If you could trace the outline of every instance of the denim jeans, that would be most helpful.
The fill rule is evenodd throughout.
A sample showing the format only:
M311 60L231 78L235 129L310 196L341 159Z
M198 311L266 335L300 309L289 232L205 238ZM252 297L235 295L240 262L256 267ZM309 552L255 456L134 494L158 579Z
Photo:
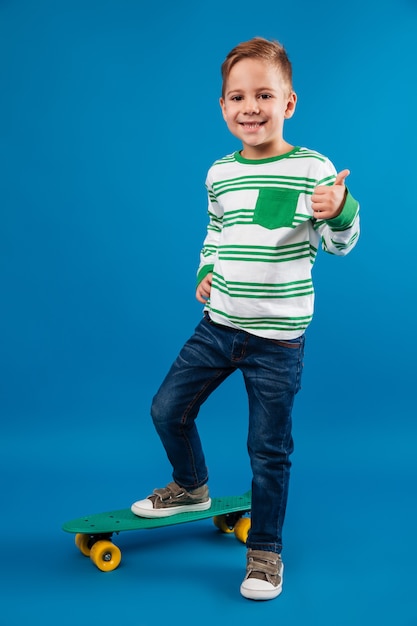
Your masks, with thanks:
M287 502L291 455L293 447L291 414L295 395L300 387L304 348L304 336L290 340L275 340L260 338L243 331L215 324L206 315L196 328L194 334L186 343L174 363L153 400L151 412L153 421L173 469L173 480L189 491L208 482L208 473L202 446L195 422L201 406L213 391L231 374L238 369L242 372L249 400L248 449L252 472L252 500L251 527L247 543L247 547L280 553L282 549L282 530Z

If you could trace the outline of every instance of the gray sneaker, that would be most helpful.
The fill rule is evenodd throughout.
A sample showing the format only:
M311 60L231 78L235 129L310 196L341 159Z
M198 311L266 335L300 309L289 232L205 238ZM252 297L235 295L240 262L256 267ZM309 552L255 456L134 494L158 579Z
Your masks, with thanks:
M267 551L248 549L247 554L247 565L246 576L240 587L241 594L246 598L254 600L265 600L272 599L278 596L282 592L283 572L283 565L280 555L273 552Z
M153 494L142 500L135 502L131 507L131 511L137 516L149 518L157 518L171 516L179 513L186 512L204 511L210 508L211 502L207 485L204 485L192 491L187 491L174 482L170 482L165 488L154 490Z

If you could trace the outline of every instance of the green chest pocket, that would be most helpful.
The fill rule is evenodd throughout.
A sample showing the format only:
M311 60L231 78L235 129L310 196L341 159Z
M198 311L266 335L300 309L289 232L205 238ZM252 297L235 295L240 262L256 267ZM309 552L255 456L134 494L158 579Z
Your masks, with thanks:
M294 217L300 193L298 190L277 188L261 188L259 193L254 212L253 223L258 224L269 229L274 229L282 227L293 227Z

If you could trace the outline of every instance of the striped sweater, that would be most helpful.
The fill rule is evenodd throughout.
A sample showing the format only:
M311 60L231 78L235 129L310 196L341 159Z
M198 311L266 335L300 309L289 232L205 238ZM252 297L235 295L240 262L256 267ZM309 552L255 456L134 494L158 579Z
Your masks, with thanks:
M314 219L311 204L311 197L316 185L333 185L337 173L332 163L324 156L307 148L295 147L285 155L261 160L246 160L237 152L215 162L208 172L207 180L209 224L201 253L197 277L197 284L209 273L214 273L210 298L205 307L214 322L241 329L258 336L274 339L289 339L298 337L306 330L312 318L314 305L314 291L311 272L320 243L326 252L337 255L346 255L355 245L359 235L359 205L348 192L341 215L331 220L321 221Z

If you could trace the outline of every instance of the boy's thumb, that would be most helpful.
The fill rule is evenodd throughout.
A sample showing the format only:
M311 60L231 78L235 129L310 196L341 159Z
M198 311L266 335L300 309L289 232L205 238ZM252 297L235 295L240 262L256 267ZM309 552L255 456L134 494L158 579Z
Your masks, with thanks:
M350 172L348 169L346 169L337 174L336 179L334 185L344 185L345 183L345 179L349 176Z

